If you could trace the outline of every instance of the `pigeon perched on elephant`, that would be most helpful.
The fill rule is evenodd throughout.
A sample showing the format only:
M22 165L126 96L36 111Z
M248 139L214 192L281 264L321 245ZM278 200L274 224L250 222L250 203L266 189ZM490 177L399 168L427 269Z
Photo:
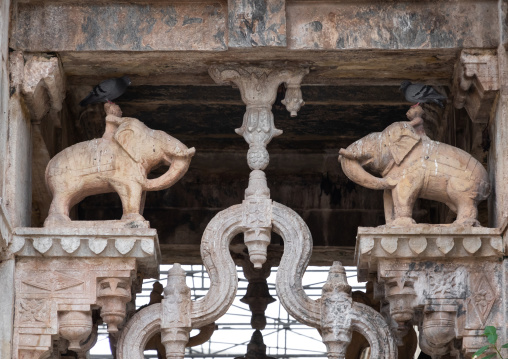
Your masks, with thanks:
M384 190L384 208L387 225L404 226L415 224L411 214L417 197L437 201L444 203L457 214L455 225L472 226L479 226L477 204L489 196L490 188L488 174L482 164L465 151L450 145L431 140L423 131L421 115L423 111L419 106L408 111L409 122L394 122L381 132L372 133L356 141L345 149L340 149L339 161L346 176L351 180L362 186L372 189ZM380 178L370 173L382 175Z

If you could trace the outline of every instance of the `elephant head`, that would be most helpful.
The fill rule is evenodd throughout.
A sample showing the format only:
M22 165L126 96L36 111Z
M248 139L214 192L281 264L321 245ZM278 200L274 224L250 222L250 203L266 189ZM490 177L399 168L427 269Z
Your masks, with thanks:
M171 186L179 180L187 172L191 159L195 152L194 148L188 149L185 145L175 138L162 131L153 130L144 125L141 121L133 118L123 118L124 122L119 126L113 137L116 141L135 162L140 164L145 169L145 175L149 173L152 168L160 164L164 164L170 166L166 173L159 177L154 179L148 179L145 177L145 181L142 185L144 191L155 191L167 188Z
M339 154L339 159L343 170L348 178L362 186L372 189L391 189L396 185L396 181L390 178L381 178L370 174L367 170L374 173L384 175L394 164L399 165L410 152L421 140L421 136L417 134L411 122L397 122L392 124L381 132L372 133L351 144L347 149L340 149Z

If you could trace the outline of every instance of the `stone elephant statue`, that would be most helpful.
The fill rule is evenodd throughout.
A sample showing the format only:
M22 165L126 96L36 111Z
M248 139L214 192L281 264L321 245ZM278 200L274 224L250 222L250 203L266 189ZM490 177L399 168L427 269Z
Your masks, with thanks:
M189 149L178 140L164 132L150 129L140 121L134 118L121 117L121 112L118 106L113 104L106 104L106 130L102 138L78 143L65 149L53 157L47 165L45 176L48 188L54 196L44 226L56 225L60 223L70 221L69 214L70 208L86 197L91 195L116 191L121 199L123 210L122 220L145 220L141 214L144 191L154 191L168 188L178 181L186 172L195 152L194 148ZM146 179L152 168L162 164L170 166L164 174L154 179Z
M477 204L489 196L490 186L487 172L483 166L467 152L446 144L431 140L424 133L421 107L409 110L408 117L413 120L409 122L395 122L381 132L372 133L356 141L346 148L339 151L339 160L346 176L353 181L365 187L372 189L384 190L384 208L387 225L407 226L416 223L412 218L413 207L417 198L434 200L444 203L457 214L455 225L479 226L477 219ZM382 177L376 177L370 173L378 174Z

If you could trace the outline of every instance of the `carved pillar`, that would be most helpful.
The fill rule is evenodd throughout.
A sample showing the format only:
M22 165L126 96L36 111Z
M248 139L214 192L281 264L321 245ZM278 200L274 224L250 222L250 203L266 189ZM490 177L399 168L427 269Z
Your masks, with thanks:
M266 147L273 137L281 135L282 131L275 128L274 119L271 108L276 98L278 87L283 83L288 84L284 104L293 117L303 104L300 83L309 70L306 68L269 66L271 67L258 67L235 65L219 65L210 67L209 74L218 84L235 84L240 90L242 98L247 107L242 126L235 130L237 134L242 135L249 145L247 156L247 162L252 171L249 178L249 185L245 192L244 209L244 225L246 229L244 233L244 241L248 248L251 260L255 268L261 268L266 259L266 252L271 236L271 205L270 192L266 183L266 177L263 171L269 164L269 155Z
M161 321L162 343L165 347L167 359L183 359L186 345L189 339L189 334L192 329L191 318L190 314L191 310L191 299L190 288L186 285L185 278L185 273L181 268L179 264L175 264L168 273L168 284L164 291L165 298L162 301L162 317Z

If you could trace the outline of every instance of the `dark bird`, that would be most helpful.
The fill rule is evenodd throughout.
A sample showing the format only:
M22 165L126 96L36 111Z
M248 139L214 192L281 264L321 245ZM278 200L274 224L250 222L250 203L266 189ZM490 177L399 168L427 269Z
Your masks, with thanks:
M93 104L101 102L110 102L123 94L131 83L129 77L123 76L124 77L108 79L102 82L98 85L94 87L87 97L86 97L79 103L81 106L85 106L89 104Z
M415 103L418 105L421 103L427 103L431 102L436 104L443 108L444 106L442 101L447 99L446 96L441 94L435 90L432 86L419 83L412 84L411 82L406 80L401 83L400 90L404 95L406 100L410 102Z

